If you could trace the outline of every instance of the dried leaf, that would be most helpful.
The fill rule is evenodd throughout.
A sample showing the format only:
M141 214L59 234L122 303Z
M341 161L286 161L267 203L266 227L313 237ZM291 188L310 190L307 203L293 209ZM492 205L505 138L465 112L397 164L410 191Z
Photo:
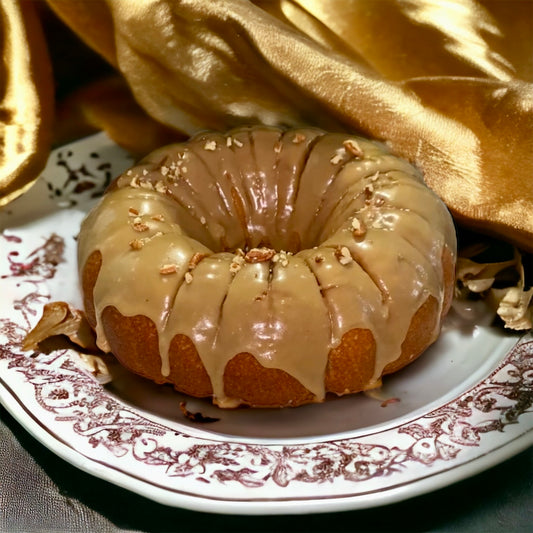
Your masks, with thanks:
M65 302L52 302L44 306L42 317L34 328L28 333L23 342L23 350L38 350L40 344L52 337L65 336L76 345L85 350L98 351L94 333L83 313ZM99 383L104 384L111 381L111 374L104 360L102 355L90 354L78 351L73 353L73 356L81 367L93 375Z
M471 254L472 246L457 259L456 276L456 298L466 300L473 294L486 300L489 305L502 320L506 328L516 330L527 330L533 328L533 288L526 291L524 268L521 255L515 247L514 256L512 260L488 262L477 262L471 259L476 254ZM504 272L508 273L509 268L512 272L512 276L503 276ZM480 250L484 251L483 246Z
M96 351L98 349L96 345L94 334L83 313L64 302L52 302L44 306L42 317L37 324L28 334L24 340L23 345L24 350L36 350L41 342L53 336L60 335L65 335L75 344L83 348Z

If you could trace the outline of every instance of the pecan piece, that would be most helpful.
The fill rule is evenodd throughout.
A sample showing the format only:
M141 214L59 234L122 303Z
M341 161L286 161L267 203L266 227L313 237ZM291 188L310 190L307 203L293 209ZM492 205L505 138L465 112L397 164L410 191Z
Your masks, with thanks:
M249 263L257 263L269 261L273 258L276 252L272 249L268 248L253 248L247 252L245 256L245 261Z

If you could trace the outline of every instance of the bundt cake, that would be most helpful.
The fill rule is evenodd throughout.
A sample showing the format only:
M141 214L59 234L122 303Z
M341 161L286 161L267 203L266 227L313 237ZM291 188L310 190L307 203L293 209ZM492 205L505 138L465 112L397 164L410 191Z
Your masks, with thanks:
M437 337L453 292L456 245L453 221L441 200L426 186L418 169L390 153L385 145L348 134L334 134L311 128L291 130L259 126L238 128L227 133L203 132L186 142L160 148L118 177L83 222L78 242L80 276L86 313L102 350L113 353L126 368L156 382L172 384L179 391L197 397L211 397L219 407L253 406L260 407L294 406L324 400L328 392L341 395L378 387L383 375L399 370L423 352Z

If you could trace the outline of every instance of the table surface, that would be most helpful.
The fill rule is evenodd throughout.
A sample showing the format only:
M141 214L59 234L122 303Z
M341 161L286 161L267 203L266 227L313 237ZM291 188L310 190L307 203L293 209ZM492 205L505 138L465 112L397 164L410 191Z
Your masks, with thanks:
M533 447L499 465L473 477L432 493L384 507L337 513L297 516L239 516L202 513L163 506L83 472L56 456L32 437L0 406L0 532L12 533L55 532L73 533L138 531L143 532L271 532L382 532L391 531L434 532L533 532Z

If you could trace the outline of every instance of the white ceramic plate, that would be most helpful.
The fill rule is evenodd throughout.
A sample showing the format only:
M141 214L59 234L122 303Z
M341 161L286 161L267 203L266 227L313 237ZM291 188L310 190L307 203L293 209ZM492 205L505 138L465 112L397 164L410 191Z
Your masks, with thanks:
M156 387L111 363L113 382L102 387L82 366L76 351L63 347L47 353L23 353L20 343L29 329L36 323L46 302L62 300L81 307L77 276L75 239L80 221L110 179L133 162L102 133L55 151L40 180L28 193L0 211L0 400L22 425L53 452L86 471L164 504L209 512L248 514L305 513L364 508L398 501L448 485L494 465L533 444L533 337L512 335L492 326L483 309L473 309L470 321L451 314L438 342L407 369L386 379L382 389L371 395L362 394L295 409L221 411L204 401L187 399L166 387ZM178 404L186 399L188 410L219 419L211 423L195 423L184 416Z

